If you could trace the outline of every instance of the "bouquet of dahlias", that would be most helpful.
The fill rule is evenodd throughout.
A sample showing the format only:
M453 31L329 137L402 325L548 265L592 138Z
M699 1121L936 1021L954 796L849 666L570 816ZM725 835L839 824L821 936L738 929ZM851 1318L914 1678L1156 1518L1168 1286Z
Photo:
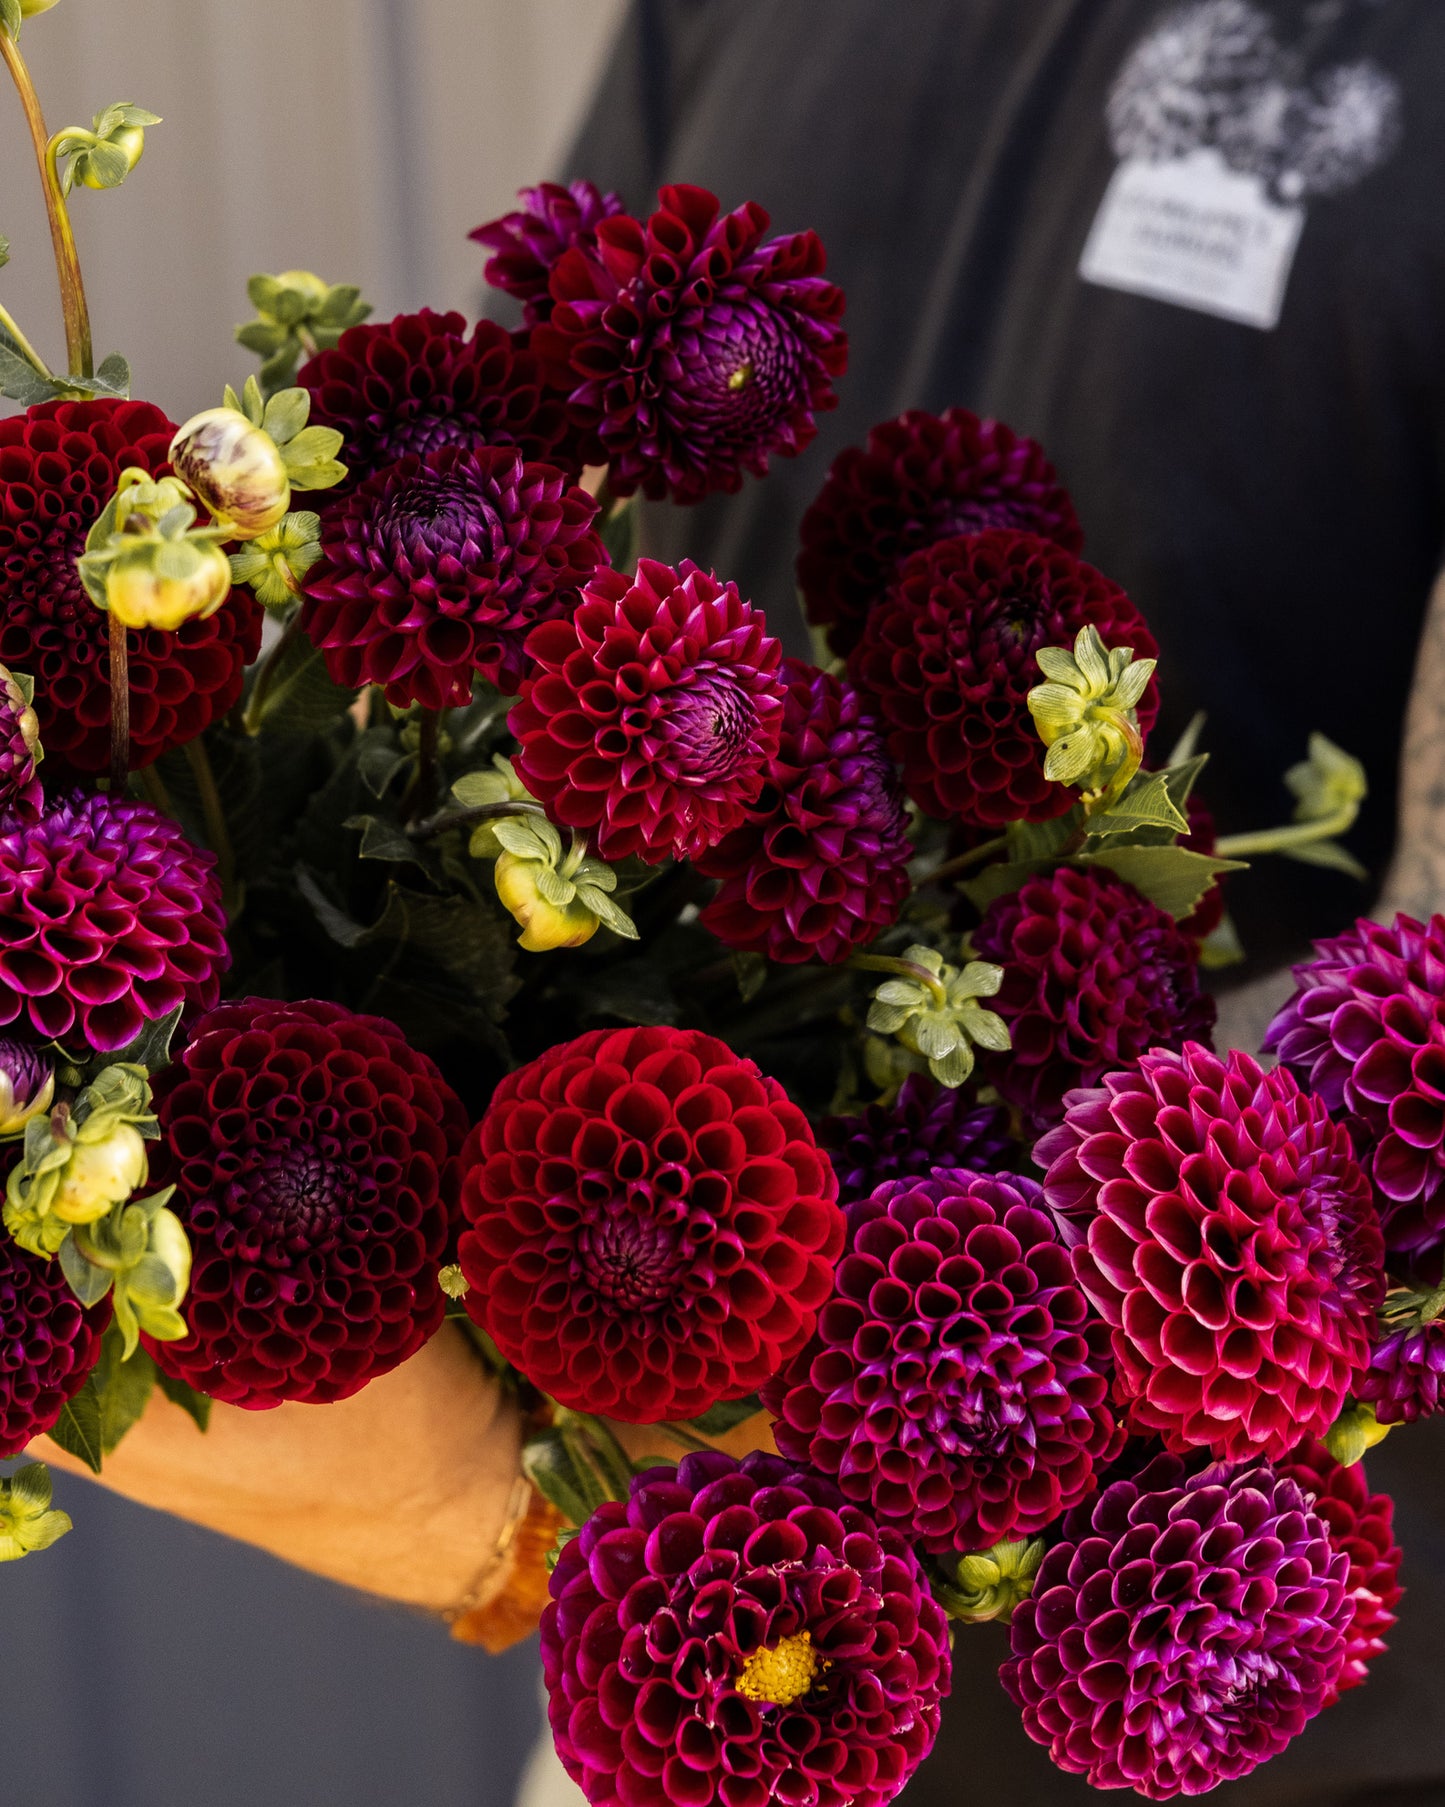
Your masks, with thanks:
M525 191L518 211L479 229L489 280L522 304L518 330L426 311L375 324L356 291L295 271L251 281L259 374L181 427L130 394L124 359L94 364L66 197L124 180L155 117L126 103L46 139L16 40L37 0L0 0L0 48L31 119L64 296L70 367L55 373L0 307L0 386L21 408L0 424L0 1143L0 1457L46 1433L98 1471L158 1385L193 1414L346 1398L456 1318L529 1413L525 1474L556 1514L542 1646L557 1750L593 1802L872 1807L893 1798L932 1747L957 1627L1010 1622L1002 1684L1060 1767L1159 1800L1247 1773L1365 1676L1399 1596L1389 1501L1368 1491L1359 1457L1391 1424L1438 1410L1445 1346L1445 920L1361 925L1322 946L1267 1040L1277 1065L1212 1052L1203 967L1232 957L1221 878L1254 851L1352 867L1340 843L1365 791L1357 763L1319 736L1288 778L1299 807L1284 828L1220 838L1192 793L1206 759L1192 741L1155 758L1155 644L1126 594L1086 562L1072 504L1037 444L963 410L905 414L838 458L804 523L797 573L818 662L786 657L764 614L723 575L636 556L637 495L694 503L806 447L844 369L843 302L811 232L771 238L763 209L672 186L645 219L587 183ZM0 1557L40 1550L69 1528L36 1463L0 1482ZM664 1426L677 1461L630 1463L609 1421ZM763 1448L739 1461L711 1445L751 1417Z

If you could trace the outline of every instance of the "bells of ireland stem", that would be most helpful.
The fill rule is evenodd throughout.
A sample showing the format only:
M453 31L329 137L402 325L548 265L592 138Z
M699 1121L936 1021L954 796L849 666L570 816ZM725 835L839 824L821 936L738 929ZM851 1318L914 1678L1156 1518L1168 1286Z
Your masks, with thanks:
M43 1464L33 1463L20 1468L8 1478L0 1479L0 1562L12 1561L48 1547L72 1529L72 1522L67 1514L51 1507L52 1491L49 1473Z
M192 1257L184 1226L167 1205L175 1187L168 1187L155 1194L116 1205L102 1220L76 1229L60 1250L61 1264L74 1293L88 1306L111 1292L115 1321L123 1339L123 1360L131 1358L142 1332L161 1342L178 1341L189 1333L179 1309L188 1289Z
M1144 746L1136 709L1156 666L1154 659L1133 660L1132 647L1107 647L1091 623L1079 631L1072 651L1057 647L1042 647L1034 656L1047 681L1028 691L1027 703L1047 752L1044 774L1049 780L1078 787L1087 799L1119 795L1140 766Z
M491 825L501 849L493 874L499 898L523 929L518 945L531 952L579 946L591 939L603 923L625 939L638 939L637 928L610 896L618 882L614 870L588 855L585 843L575 836L571 850L564 855L560 834L551 822L542 817L504 817Z
M31 1254L55 1255L74 1226L95 1223L129 1198L147 1176L146 1140L158 1134L145 1068L118 1063L108 1067L68 1105L31 1118L25 1127L21 1158L8 1175L3 1216L5 1227Z

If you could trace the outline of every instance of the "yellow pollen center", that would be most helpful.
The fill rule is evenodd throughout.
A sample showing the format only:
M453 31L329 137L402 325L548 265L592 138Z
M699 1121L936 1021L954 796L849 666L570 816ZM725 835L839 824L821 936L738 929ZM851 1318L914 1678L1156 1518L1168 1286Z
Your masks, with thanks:
M783 1706L790 1705L810 1691L821 1668L827 1668L812 1649L810 1632L806 1630L783 1639L773 1648L760 1648L750 1656L735 1684L736 1691L747 1698Z
M751 361L745 361L728 376L726 385L729 391L735 392L740 390L751 380L753 373L753 366Z

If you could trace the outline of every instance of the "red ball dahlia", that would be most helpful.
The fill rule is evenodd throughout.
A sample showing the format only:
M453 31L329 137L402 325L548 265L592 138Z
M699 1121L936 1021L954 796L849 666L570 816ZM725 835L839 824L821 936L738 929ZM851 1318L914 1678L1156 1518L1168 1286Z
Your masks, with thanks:
M1041 647L1072 647L1080 627L1095 625L1107 646L1129 645L1140 658L1156 656L1157 645L1124 591L1070 553L1035 534L1000 530L943 540L910 558L893 588L874 607L849 662L850 675L878 709L909 796L932 816L994 831L1017 819L1042 821L1065 813L1078 800L1074 789L1044 778L1045 748L1026 705L1027 692L1043 680L1034 656ZM1145 734L1158 714L1158 689L1152 677L1136 711Z
M837 405L831 381L847 367L842 291L823 277L825 254L816 233L803 232L762 242L770 216L753 202L720 216L718 198L702 188L680 185L661 189L658 209L645 223L621 213L597 221L592 247L576 244L561 254L550 273L551 312L531 341L567 394L568 412L583 434L587 461L608 462L612 491L692 503L713 492L740 489L744 470L766 476L770 455L796 455L815 437L815 414Z
M190 843L175 823L148 804L77 792L36 820L0 819L0 1025L17 1024L22 1032L105 1053L125 1048L148 1023L164 1018L178 1006L197 1012L215 1003L230 956L214 856Z
M696 1031L657 1027L594 1032L556 1047L503 1080L464 1149L463 1211L470 1224L458 1245L469 1313L532 1382L568 1407L637 1422L687 1419L753 1391L805 1342L830 1291L844 1230L833 1174L804 1116L778 1085L716 1039Z
M971 939L976 957L1004 966L1001 990L989 1004L1010 1026L1011 1052L981 1057L980 1072L1020 1114L1031 1135L1059 1121L1068 1091L1097 1083L1105 1073L1128 1066L1153 1047L1181 1048L1187 1040L1207 1042L1215 1020L1215 1002L1199 983L1197 944L1158 906L1102 869L1061 867L990 903Z
M109 1296L88 1310L81 1308L57 1261L30 1254L6 1235L0 1236L0 1460L20 1454L31 1439L52 1429L67 1403L78 1393L99 1359L101 1338L112 1314Z
M766 784L743 825L696 859L698 871L723 881L714 900L701 911L701 922L729 947L757 951L778 962L840 961L894 922L909 894L907 818L895 774L875 725L851 686L794 658L783 662L786 698L779 749L766 766Z
M892 1181L847 1207L848 1241L832 1299L823 1307L813 1339L763 1391L781 1453L835 1478L845 1496L931 1553L966 1552L1037 1533L1094 1489L1096 1471L1119 1453L1125 1437L1109 1406L1109 1330L1090 1310L1035 1180L935 1169L930 1178Z
M530 636L525 650L534 667L508 720L520 748L513 761L518 775L559 824L589 832L603 860L614 861L636 854L650 863L697 856L743 822L761 792L780 741L786 696L779 643L767 634L765 618L736 589L686 561L676 570L643 558L634 578L599 568L571 620L546 623Z
M1009 1165L1014 1149L1006 1112L997 1104L979 1104L967 1087L944 1088L925 1075L912 1074L905 1080L893 1105L870 1104L859 1116L825 1118L820 1126L819 1140L830 1152L843 1203L866 1197L887 1180L927 1177L936 1167L991 1172Z
M111 699L107 617L87 597L75 568L89 530L114 494L120 472L131 465L156 473L166 466L174 425L159 409L141 401L48 401L0 423L0 661L35 680L34 704L46 757L73 772L96 774L108 770ZM153 629L128 631L131 767L144 767L171 748L193 739L228 711L240 696L244 671L259 651L263 610L247 590L236 589L217 613L172 632Z
M601 191L589 181L577 180L565 186L548 181L519 191L520 208L474 229L468 237L496 253L484 264L485 281L522 301L529 326L550 317L553 305L548 286L551 271L563 253L574 246L595 253L597 227L604 219L625 212L619 195Z
M634 1479L628 1503L605 1502L560 1554L540 1628L552 1731L561 1762L592 1803L639 1807L881 1807L895 1797L932 1747L951 1679L948 1627L907 1544L817 1475L761 1453L741 1461L712 1452L686 1455L676 1470L654 1469Z
M522 643L538 623L572 613L580 587L607 556L594 529L595 501L548 464L525 463L514 447L450 447L420 457L408 456L381 470L328 512L322 530L323 557L307 575L302 627L322 652L333 680L351 688L380 683L389 702L404 707L416 701L433 710L467 702L475 674L513 694L527 669Z
M1191 1476L1176 1457L1164 1456L1072 1511L1039 1568L1032 1595L1014 1609L1010 1631L1013 1655L1000 1672L1005 1687L1021 1708L1025 1730L1061 1770L1082 1775L1097 1789L1130 1788L1150 1800L1203 1793L1225 1780L1237 1779L1280 1752L1333 1697L1342 1673L1354 1606L1349 1590L1349 1561L1297 1480L1262 1465L1211 1466Z
M1016 434L1006 424L954 407L939 417L917 409L871 428L865 447L847 447L835 459L820 493L803 517L797 573L808 621L827 628L831 650L846 657L860 638L868 612L893 584L909 555L942 539L994 529L1009 529L1038 535L1076 554L1084 542L1071 500L1037 441Z
M152 1182L178 1188L171 1204L190 1236L194 1262L185 1312L191 1332L183 1341L145 1344L163 1372L230 1404L260 1410L290 1399L324 1404L347 1397L414 1354L442 1323L446 1302L437 1278L453 1228L458 1153L467 1127L462 1106L429 1059L411 1049L393 1024L328 1002L251 999L221 1005L197 1023L184 1053L154 1082L162 1138L151 1164Z
M1368 1360L1374 1313L1384 1294L1383 1246L1369 1188L1343 1128L1281 1068L1267 1074L1242 1052L1221 1059L1192 1042L1180 1053L1161 1050L1145 1054L1134 1071L1106 1075L1102 1088L1074 1093L1063 1123L1036 1148L1049 1204L1079 1242L1073 1254L1080 1283L1112 1328L1117 1397L1140 1434L1158 1433L1176 1453L1204 1447L1221 1457L1284 1456L1303 1437L1323 1434Z

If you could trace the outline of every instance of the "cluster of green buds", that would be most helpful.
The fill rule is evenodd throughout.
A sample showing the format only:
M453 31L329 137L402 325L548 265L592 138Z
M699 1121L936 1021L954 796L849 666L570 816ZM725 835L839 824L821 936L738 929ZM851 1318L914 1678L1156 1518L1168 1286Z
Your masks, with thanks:
M137 466L123 470L116 493L90 531L76 569L91 600L130 628L179 629L187 620L207 618L221 606L231 589L231 568L220 543L228 534L214 524L198 526L194 491L177 475L157 479Z
M1043 774L1048 780L1080 788L1088 808L1103 806L1123 792L1142 762L1143 741L1136 710L1157 663L1154 659L1134 660L1132 647L1107 648L1092 623L1079 630L1072 652L1055 646L1039 649L1035 658L1047 681L1028 692L1027 703L1047 752Z
M145 128L161 123L160 117L130 102L114 103L93 117L92 128L68 127L53 135L47 152L60 171L61 194L68 195L76 183L94 190L119 187L138 163L145 149ZM26 8L26 0L21 0L22 13Z
M42 1464L28 1464L0 1482L0 1562L13 1561L50 1546L72 1529L72 1521L65 1512L51 1507L52 1489L48 1472Z
M891 974L877 989L867 1017L867 1029L896 1039L908 1052L920 1058L936 1081L947 1088L957 1088L969 1078L975 1065L975 1048L1006 1053L1012 1044L1005 1021L979 1001L997 994L1003 979L1003 967L983 961L967 960L960 966L948 964L939 952L924 945L912 945L899 958L883 955L855 955L853 965Z
M7 1178L3 1222L20 1245L36 1255L54 1256L74 1227L96 1223L129 1198L148 1176L146 1140L159 1136L145 1068L119 1063L109 1066L69 1104L61 1103L47 1114L33 1114L25 1126L21 1157Z
M984 1551L962 1555L948 1555L936 1559L945 1579L935 1583L935 1592L949 1617L968 1623L999 1621L1008 1623L1016 1606L1031 1594L1046 1547L1042 1538L1001 1541Z
M273 275L257 274L248 279L247 294L258 316L236 330L237 342L263 359L259 380L268 393L293 381L301 358L335 346L344 330L365 320L371 311L354 285L329 284L309 271L295 270Z

